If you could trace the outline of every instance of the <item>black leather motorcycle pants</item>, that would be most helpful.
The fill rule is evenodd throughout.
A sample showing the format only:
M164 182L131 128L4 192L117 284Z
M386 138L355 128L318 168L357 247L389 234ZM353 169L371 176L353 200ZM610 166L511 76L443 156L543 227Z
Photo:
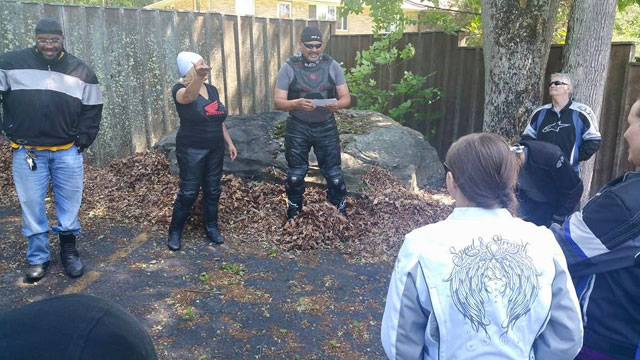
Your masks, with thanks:
M179 190L174 205L172 222L172 226L176 227L180 229L184 226L190 210L196 200L201 187L203 195L202 201L204 213L204 226L217 224L218 203L221 192L220 182L223 170L224 146L219 146L212 149L201 149L178 146L176 149L176 156L178 161L180 172L180 179Z
M308 154L312 147L317 158L319 167L327 183L327 195L331 203L338 207L343 207L347 191L341 168L341 148L335 119L333 115L329 120L321 123L308 123L291 117L287 119L285 135L285 155L288 165L287 176L285 184L286 192L289 202L301 207L305 188L304 179L309 167Z

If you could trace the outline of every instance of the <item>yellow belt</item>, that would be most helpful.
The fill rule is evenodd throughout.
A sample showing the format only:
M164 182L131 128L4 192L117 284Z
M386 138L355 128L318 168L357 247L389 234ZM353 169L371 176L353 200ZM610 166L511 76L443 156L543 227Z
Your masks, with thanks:
M71 148L74 144L74 142L69 143L61 145L53 146L33 146L25 145L24 147L28 149L35 149L40 151L45 150L53 151L64 150ZM19 148L21 145L15 143L15 142L11 141L10 146L15 149Z

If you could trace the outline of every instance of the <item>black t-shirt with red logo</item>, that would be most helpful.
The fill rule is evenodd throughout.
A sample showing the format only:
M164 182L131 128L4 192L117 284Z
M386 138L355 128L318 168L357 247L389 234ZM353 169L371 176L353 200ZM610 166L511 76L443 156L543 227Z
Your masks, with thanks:
M227 110L223 103L220 101L218 92L215 86L205 83L209 97L208 99L199 94L196 100L188 104L181 104L177 102L176 96L178 89L185 88L185 84L177 83L172 90L172 94L180 121L180 127L176 136L176 145L179 146L204 149L210 149L224 146L224 141L222 129L222 125L227 116Z

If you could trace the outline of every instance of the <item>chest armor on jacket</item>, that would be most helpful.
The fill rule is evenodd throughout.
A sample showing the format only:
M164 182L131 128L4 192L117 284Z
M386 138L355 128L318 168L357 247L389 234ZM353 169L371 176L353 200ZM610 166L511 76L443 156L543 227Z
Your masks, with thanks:
M304 61L299 57L293 56L286 61L294 69L294 79L289 86L288 93L288 100L292 100L300 98L315 99L324 99L335 98L335 81L330 76L329 72L332 59L326 55L322 55L317 65L312 67L305 66Z

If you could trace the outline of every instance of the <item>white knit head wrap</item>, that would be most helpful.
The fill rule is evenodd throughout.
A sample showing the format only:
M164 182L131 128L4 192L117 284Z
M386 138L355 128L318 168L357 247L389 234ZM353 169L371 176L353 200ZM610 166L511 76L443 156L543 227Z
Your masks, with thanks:
M180 52L177 57L177 62L179 73L183 78L193 66L196 62L203 59L201 55L191 52Z

